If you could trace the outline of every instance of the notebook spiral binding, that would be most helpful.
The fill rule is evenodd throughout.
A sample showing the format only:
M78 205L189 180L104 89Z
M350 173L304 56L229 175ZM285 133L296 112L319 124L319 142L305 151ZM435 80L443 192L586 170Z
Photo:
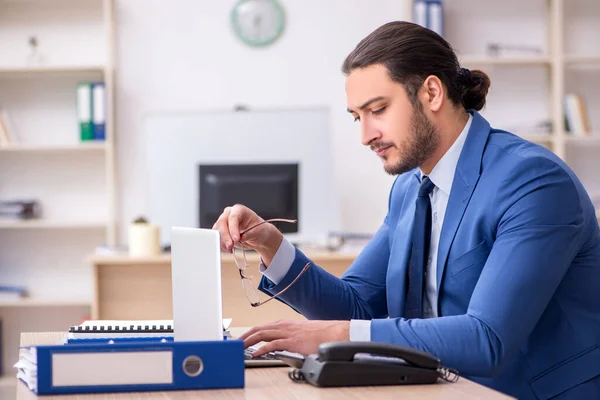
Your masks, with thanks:
M174 333L172 325L136 325L132 324L127 326L111 325L102 325L70 326L69 333L125 333Z

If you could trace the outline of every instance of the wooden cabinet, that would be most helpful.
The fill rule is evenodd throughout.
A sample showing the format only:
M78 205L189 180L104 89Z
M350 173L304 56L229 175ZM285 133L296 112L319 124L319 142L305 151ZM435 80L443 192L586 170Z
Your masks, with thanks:
M95 296L92 306L92 319L172 319L171 262L170 254L151 258L133 258L126 255L117 255L103 256L97 255L90 258L94 271ZM245 295L237 268L231 254L222 254L222 278L223 318L233 318L232 326L251 326L281 319L305 319L300 315L277 300L253 309ZM354 260L357 255L328 252L310 252L305 253L318 265L336 276L341 276ZM255 285L258 286L261 275L258 269L259 260L257 255L248 255L248 260ZM260 292L261 297L266 298L264 294Z

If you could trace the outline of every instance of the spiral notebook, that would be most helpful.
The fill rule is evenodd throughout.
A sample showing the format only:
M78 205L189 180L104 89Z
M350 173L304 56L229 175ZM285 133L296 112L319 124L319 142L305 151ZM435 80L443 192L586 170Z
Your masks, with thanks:
M98 341L105 342L109 341L142 340L163 340L172 341L174 337L174 327L173 320L89 320L79 325L71 326L68 332L67 343L74 343L78 341ZM223 319L223 330L225 338L230 337L228 329L233 319Z

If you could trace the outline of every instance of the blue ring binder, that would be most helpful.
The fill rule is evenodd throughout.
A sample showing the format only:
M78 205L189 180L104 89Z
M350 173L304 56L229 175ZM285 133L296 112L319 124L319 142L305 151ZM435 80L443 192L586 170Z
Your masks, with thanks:
M34 387L29 387L37 395L142 391L241 388L245 386L244 371L244 346L242 340L190 342L139 342L106 344L54 345L24 347L21 351L28 351L35 362L35 371L29 371L30 376L37 376ZM196 373L186 372L186 360L196 360L197 368ZM141 354L145 357L142 361L138 360Z

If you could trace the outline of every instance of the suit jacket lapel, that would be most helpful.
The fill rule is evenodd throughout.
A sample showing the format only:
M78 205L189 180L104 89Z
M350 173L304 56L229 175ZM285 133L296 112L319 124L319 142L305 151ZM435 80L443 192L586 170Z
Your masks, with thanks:
M437 265L437 289L440 290L442 280L450 248L480 175L483 152L490 132L490 125L476 110L469 110L473 115L473 120L463 147L457 166L440 236Z

